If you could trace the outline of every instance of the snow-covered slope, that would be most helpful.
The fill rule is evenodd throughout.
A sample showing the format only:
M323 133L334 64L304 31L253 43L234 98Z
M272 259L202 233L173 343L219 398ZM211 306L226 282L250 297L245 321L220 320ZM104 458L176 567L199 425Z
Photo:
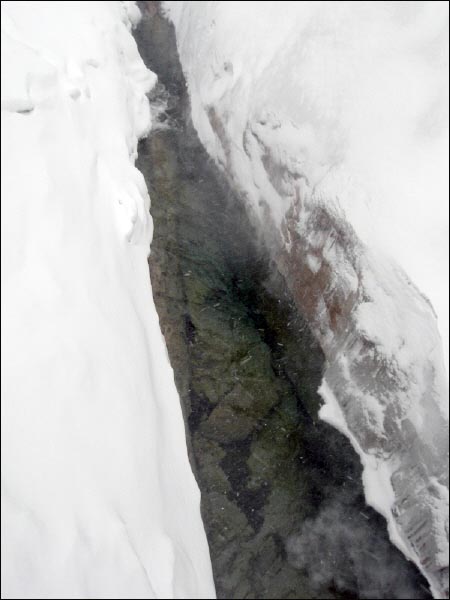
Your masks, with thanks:
M308 319L327 357L327 366L321 391L326 403L320 414L349 435L363 461L367 501L387 517L391 538L426 574L437 597L448 595L448 387L442 341L448 342L447 190L448 128L448 3L372 2L165 2L176 28L180 58L188 81L194 124L209 153L226 171L272 247L274 260L293 290L298 307Z
M180 405L152 297L147 262L152 225L148 212L149 200L143 178L134 166L138 139L151 125L146 94L156 79L142 64L129 28L138 15L134 4L114 2L2 2L2 552L2 598L212 598L214 593L209 554L199 510L199 493L189 465Z

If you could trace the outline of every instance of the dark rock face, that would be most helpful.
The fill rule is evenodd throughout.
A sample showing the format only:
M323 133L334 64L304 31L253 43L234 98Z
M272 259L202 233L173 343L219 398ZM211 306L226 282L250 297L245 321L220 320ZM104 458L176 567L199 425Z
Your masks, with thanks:
M149 186L155 230L149 262L153 292L183 408L190 461L202 493L202 514L209 542L218 598L429 598L426 584L416 570L388 541L384 520L364 504L360 462L346 438L316 418L320 402L317 392L325 361L302 316L298 313L282 277L277 275L244 209L208 157L191 124L188 96L177 54L173 28L162 16L157 2L140 3L144 16L135 34L142 58L160 79L150 101L159 106L159 122L149 137L140 144L138 165Z

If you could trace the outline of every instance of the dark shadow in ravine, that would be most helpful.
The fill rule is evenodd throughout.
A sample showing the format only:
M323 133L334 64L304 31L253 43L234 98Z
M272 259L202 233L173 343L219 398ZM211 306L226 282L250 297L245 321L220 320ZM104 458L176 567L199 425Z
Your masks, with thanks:
M157 74L160 82L150 97L156 117L155 129L139 146L138 168L143 172L149 188L154 229L150 266L153 292L183 408L190 460L202 494L201 510L209 543L218 598L430 598L425 579L388 541L385 520L364 504L360 461L345 437L316 418L320 402L317 392L325 360L304 321L296 311L283 281L275 272L243 208L203 148L191 123L189 100L177 53L173 27L162 17L158 3L139 3L144 16L134 35L145 64Z

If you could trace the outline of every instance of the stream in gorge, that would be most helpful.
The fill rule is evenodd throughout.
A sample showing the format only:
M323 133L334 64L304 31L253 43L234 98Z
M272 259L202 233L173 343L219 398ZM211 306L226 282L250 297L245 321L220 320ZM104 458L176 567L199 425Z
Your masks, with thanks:
M174 28L163 16L158 2L139 2L143 18L134 33L141 56L148 67L158 75L159 82L150 95L155 125L148 138L140 142L137 166L143 172L150 193L154 232L149 263L154 297L182 405L190 461L202 495L201 510L210 550L218 598L429 598L428 584L418 571L389 541L384 519L365 504L361 480L362 466L348 439L316 416L321 403L318 393L325 359L301 315L297 312L282 278L277 274L241 202L206 153L191 122L189 99L177 52Z

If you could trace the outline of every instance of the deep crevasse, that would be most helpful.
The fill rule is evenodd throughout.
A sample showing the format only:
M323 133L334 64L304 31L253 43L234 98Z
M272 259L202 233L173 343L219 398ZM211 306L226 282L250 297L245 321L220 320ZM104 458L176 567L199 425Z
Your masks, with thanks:
M146 94L156 78L144 68L129 30L138 14L133 2L2 2L2 424L2 597L148 597L210 598L215 596L209 554L199 510L199 492L188 463L181 409L150 289L147 259L152 226L148 211L149 200L143 178L134 166L138 138L151 126Z
M448 281L446 259L448 245L447 162L447 9L443 3L307 2L298 3L202 2L164 2L176 29L180 58L189 87L194 124L208 152L224 170L273 248L273 258L292 290L299 310L308 320L328 360L321 392L325 402L321 416L347 434L362 458L367 502L386 516L392 541L424 571L436 597L448 596L448 388L442 344L448 341Z

